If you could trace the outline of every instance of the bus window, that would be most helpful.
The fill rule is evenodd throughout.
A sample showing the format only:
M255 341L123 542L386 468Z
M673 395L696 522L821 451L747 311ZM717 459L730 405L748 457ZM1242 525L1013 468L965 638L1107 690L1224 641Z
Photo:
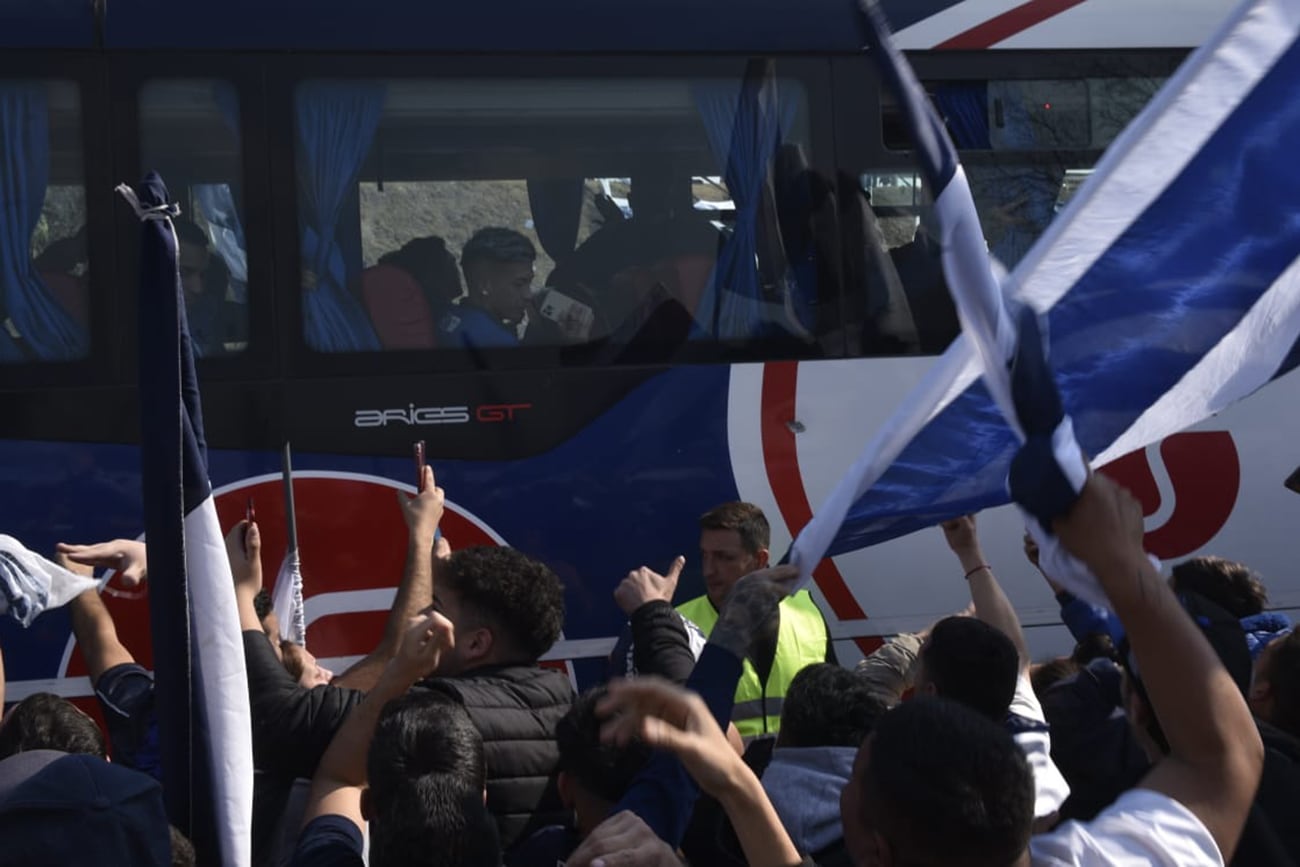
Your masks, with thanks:
M204 359L243 352L248 342L248 287L246 246L241 216L241 157L238 96L228 81L200 80L148 80L140 90L141 151L144 170L158 170L166 182L173 200L181 203L182 215L175 223L179 248L179 266L190 328L196 351Z
M1039 237L1118 133L1136 116L1166 80L1162 77L1146 75L1060 79L929 81L925 86L959 150L991 251L1007 268L1013 268ZM885 104L882 121L886 148L894 150L911 150L895 104Z
M69 81L0 80L0 199L0 332L0 363L7 364L74 360L85 356L89 350L86 220L80 98L77 86Z
M300 84L296 96L299 208L305 338L316 351L463 350L480 362L499 350L531 346L559 348L562 362L585 364L666 358L685 344L815 347L818 310L836 296L830 280L819 280L809 210L809 123L802 85L774 77L770 63L753 62L738 80L638 78L348 81L316 80Z

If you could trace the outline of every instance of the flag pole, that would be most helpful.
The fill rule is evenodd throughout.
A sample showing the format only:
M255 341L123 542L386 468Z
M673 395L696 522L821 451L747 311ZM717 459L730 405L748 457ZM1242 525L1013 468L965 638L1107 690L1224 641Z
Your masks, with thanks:
M296 521L296 511L292 475L291 443L287 441L283 444L282 455L282 477L283 481L288 550L294 552L298 551L298 541Z

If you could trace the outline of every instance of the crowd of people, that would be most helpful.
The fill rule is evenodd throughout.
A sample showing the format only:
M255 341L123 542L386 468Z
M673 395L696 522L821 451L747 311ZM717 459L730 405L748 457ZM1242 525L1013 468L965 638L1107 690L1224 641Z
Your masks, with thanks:
M705 595L673 607L682 557L664 575L644 566L630 572L613 593L629 624L610 660L611 679L576 696L566 674L538 663L562 632L565 606L560 581L546 565L510 547L453 548L438 532L445 497L427 468L421 494L399 497L409 536L406 566L379 646L338 676L326 671L301 647L282 641L263 582L259 527L243 520L227 536L247 669L255 766L253 864L493 867L664 865L1015 867L1022 865L1300 865L1300 633L1269 611L1263 582L1243 565L1211 557L1178 564L1166 581L1143 550L1142 507L1106 477L1092 476L1072 511L1053 527L1061 543L1099 579L1111 608L1091 607L1053 585L1077 645L1056 659L1032 661L1016 612L983 554L973 515L943 524L957 579L969 584L970 607L915 634L895 636L851 670L837 664L826 623L792 567L770 565L768 522L752 504L724 503L699 520ZM109 864L194 864L195 850L167 821L162 802L153 681L122 644L95 589L71 603L72 625L107 725L107 733L66 700L41 692L15 704L0 726L0 864ZM148 581L144 544L121 540L94 545L61 545L57 557L71 569L114 568L129 584Z

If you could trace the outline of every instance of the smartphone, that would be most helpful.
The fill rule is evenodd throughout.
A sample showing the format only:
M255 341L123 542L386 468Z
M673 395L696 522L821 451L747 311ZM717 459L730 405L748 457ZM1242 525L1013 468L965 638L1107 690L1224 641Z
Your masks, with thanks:
M1300 466L1285 480L1284 484L1288 489L1296 493L1300 494Z
M414 445L414 459L416 468L417 480L417 491L422 493L424 491L425 477L425 454L426 444L424 440L419 440Z
M255 522L256 516L253 497L249 497L247 501L246 510L246 519L250 524Z

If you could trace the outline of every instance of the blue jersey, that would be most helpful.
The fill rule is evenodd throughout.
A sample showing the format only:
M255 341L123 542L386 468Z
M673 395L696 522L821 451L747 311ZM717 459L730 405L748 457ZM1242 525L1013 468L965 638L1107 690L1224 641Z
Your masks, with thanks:
M518 337L512 330L487 312L477 307L465 305L453 307L442 316L438 325L439 344L444 347L489 348L514 347L519 345Z

